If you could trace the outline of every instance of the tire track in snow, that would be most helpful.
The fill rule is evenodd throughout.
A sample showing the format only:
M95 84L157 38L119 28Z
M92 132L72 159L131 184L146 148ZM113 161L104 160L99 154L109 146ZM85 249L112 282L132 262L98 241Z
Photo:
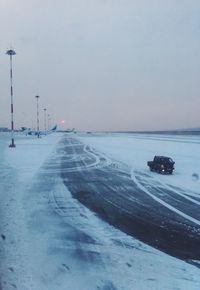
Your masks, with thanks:
M145 191L145 186L140 187L140 182L135 182L131 175L128 167L123 172L124 164L115 161L116 167L107 166L105 161L102 167L98 166L85 170L81 170L79 164L74 163L75 168L77 165L77 170L72 172L65 172L66 168L69 164L63 160L61 171L61 175L66 186L71 193L73 197L110 224L128 234L135 237L144 242L158 249L185 260L199 258L200 232L199 226L200 222L194 223L194 219L186 219L184 213L179 209L182 214L177 214L177 209L166 202L164 204L161 199L156 198L152 195L148 195ZM66 153L70 156L84 154L83 148L77 146L70 148L68 139L66 143ZM169 195L169 189L162 193ZM112 164L112 160L110 160L110 165ZM100 155L96 151L95 154ZM159 188L156 192L159 193Z
M147 194L153 199L167 208L173 212L190 221L200 226L200 221L192 217L171 205L155 195L156 194L153 194L143 185L139 182L134 172L136 170L132 169L131 172L131 178L132 178L134 182L141 190ZM180 195L182 196L181 193ZM184 197L185 199L185 196Z

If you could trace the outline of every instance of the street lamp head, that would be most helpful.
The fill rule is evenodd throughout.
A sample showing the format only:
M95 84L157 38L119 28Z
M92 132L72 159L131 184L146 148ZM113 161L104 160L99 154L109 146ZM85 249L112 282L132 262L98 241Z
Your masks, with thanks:
M34 97L38 99L40 97L37 95Z
M16 55L16 52L14 50L10 49L11 50L7 50L6 54L11 55L9 56Z

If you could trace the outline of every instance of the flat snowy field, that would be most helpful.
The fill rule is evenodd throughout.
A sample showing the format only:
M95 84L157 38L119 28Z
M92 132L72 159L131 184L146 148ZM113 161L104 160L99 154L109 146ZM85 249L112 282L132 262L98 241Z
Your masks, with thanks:
M7 290L15 289L24 290L149 290L200 290L200 269L181 260L177 259L151 247L113 227L76 200L63 182L61 172L68 172L61 165L63 161L69 159L65 151L66 145L63 141L67 138L74 138L78 141L84 143L89 148L93 148L93 152L98 152L115 166L115 161L125 164L129 169L133 180L135 170L150 174L165 187L181 188L181 194L187 193L187 198L190 202L194 201L197 207L200 196L200 136L176 136L156 135L96 133L90 134L79 133L75 134L64 134L58 133L46 136L40 139L31 136L27 137L20 134L16 135L16 148L9 148L10 136L5 133L0 133L0 289ZM160 175L149 172L146 162L152 159L154 155L164 155L172 157L176 161L174 175ZM169 209L197 226L200 226L200 220L173 207ZM93 166L98 166L98 156L93 153L94 162ZM80 173L82 168L78 167L73 169ZM144 191L142 184L137 185ZM165 206L162 200L156 200Z

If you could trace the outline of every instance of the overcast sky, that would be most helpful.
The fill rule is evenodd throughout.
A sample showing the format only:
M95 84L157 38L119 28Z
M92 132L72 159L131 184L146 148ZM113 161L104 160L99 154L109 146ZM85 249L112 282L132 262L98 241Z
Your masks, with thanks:
M10 101L9 58L4 52L12 46L17 54L13 59L14 103L15 127L26 126L36 127L36 102L35 95L40 95L40 123L43 128L43 109L47 107L47 113L51 116L52 122L60 124L61 120L65 120L65 124L59 126L69 128L74 127L78 130L149 130L200 127L200 0L53 0L0 0L0 127L5 126L10 127Z

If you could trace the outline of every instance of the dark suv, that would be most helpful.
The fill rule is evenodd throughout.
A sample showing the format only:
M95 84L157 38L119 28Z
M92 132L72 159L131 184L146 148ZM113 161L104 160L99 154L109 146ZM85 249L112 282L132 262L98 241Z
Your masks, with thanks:
M154 157L153 161L148 161L147 164L149 167L151 171L155 171L159 173L165 173L172 174L174 167L175 162L171 159L173 158L162 156L154 156Z

